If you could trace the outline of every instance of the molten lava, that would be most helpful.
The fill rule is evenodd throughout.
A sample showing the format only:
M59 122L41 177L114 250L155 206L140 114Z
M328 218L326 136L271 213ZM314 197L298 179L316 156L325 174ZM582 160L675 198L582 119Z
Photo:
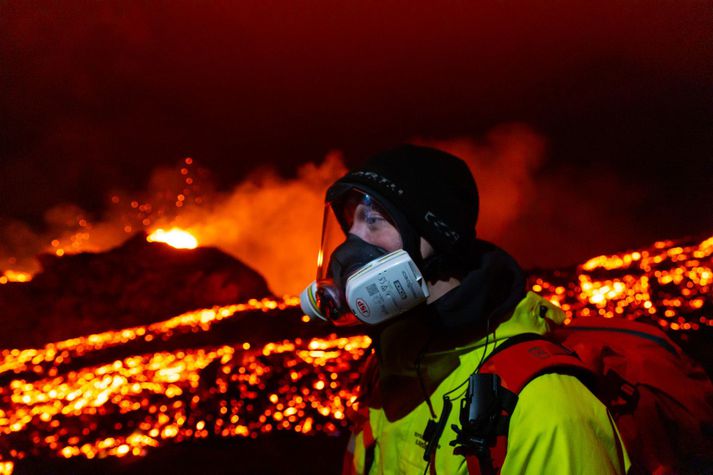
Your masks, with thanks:
M146 239L150 242L162 242L168 244L173 247L179 249L195 249L198 245L198 241L193 235L186 231L174 227L168 231L160 228L148 235Z
M307 435L318 433L337 434L346 428L345 414L354 404L360 376L360 363L370 351L371 341L367 336L283 338L257 344L253 335L246 334L242 342L208 345L204 339L219 324L258 313L265 319L293 319L301 329L296 297L279 300L252 300L241 304L197 310L157 323L79 337L46 345L42 348L2 350L0 359L0 473L12 473L16 461L28 457L140 457L163 445L207 438L262 437L273 431L292 431ZM530 287L561 307L570 318L625 318L651 322L669 330L690 332L713 326L713 236L701 242L678 243L666 241L632 252L596 257L571 270L544 272L530 278Z
M570 273L555 271L548 275L534 276L530 280L531 288L562 307L570 318L597 316L607 318L620 317L632 320L652 320L666 330L697 330L702 326L713 326L713 236L700 242L678 243L670 241L655 242L650 248L609 256L599 256L591 259Z
M103 364L73 369L76 360L136 340L147 342L169 341L175 335L209 331L214 323L251 311L278 312L298 305L298 298L279 301L265 300L192 312L155 324L67 340L36 349L3 351L0 375L16 374L0 391L1 473L12 473L13 459L50 452L59 457L143 456L152 447L171 442L210 437L254 437L276 430L291 430L305 434L321 431L335 434L343 425L347 408L354 400L359 371L356 362L364 356L371 342L366 336L282 340L254 348L248 341L236 345L202 348L193 348L134 355Z

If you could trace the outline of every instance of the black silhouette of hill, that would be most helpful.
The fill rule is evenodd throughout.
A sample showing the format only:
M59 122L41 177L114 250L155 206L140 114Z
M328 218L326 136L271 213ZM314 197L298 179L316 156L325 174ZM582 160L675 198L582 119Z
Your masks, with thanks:
M60 257L50 254L37 256L42 268L29 283L11 283L0 286L0 320L3 330L0 334L0 347L22 348L42 345L46 343L92 333L161 321L190 310L245 301L251 298L269 297L271 293L264 278L257 272L238 260L216 248L205 247L189 250L176 249L166 244L147 242L145 233L138 233L118 247L102 253L82 253Z

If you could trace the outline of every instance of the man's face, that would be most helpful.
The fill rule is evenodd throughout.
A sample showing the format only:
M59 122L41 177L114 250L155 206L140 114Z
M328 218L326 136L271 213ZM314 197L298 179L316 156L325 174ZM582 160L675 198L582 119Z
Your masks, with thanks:
M367 204L359 203L354 210L353 219L349 232L357 236L363 240L371 244L382 248L388 252L392 252L403 247L403 243L399 232L393 224L375 207Z

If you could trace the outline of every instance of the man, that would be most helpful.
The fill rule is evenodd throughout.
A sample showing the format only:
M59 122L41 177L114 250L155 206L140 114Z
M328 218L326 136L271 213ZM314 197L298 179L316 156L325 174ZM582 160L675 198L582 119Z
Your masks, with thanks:
M560 309L532 292L526 292L523 273L511 256L494 245L475 238L479 202L475 181L463 160L436 149L407 145L373 156L363 167L348 173L328 189L317 280L302 293L304 312L340 325L362 324L373 339L375 351L368 364L354 418L355 426L345 460L345 473L502 473L563 474L567 473L618 474L627 472L630 462L607 410L576 376L552 371L533 378L511 400L508 417L501 416L499 407L493 418L505 421L503 428L475 449L465 428L468 411L482 402L476 401L478 371L504 342L517 340L523 334L542 335L565 318Z

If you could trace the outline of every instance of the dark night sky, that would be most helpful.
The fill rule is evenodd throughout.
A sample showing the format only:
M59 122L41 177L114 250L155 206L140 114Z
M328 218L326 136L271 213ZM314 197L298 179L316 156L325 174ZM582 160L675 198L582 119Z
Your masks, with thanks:
M101 216L109 189L142 190L158 165L170 166L189 155L213 172L222 190L236 185L259 163L273 166L288 176L302 163L320 161L330 150L342 150L348 164L358 163L364 155L403 141L484 140L488 132L502 124L521 123L543 139L545 158L531 176L534 200L543 195L543 206L558 204L548 187L560 185L600 204L597 212L580 230L590 228L598 237L585 252L595 253L713 230L713 3L704 1L600 2L520 2L498 1L450 2L348 2L308 1L172 2L46 1L12 0L0 3L0 218L22 220L40 229L46 209L68 201ZM552 239L553 229L532 234L539 239Z

